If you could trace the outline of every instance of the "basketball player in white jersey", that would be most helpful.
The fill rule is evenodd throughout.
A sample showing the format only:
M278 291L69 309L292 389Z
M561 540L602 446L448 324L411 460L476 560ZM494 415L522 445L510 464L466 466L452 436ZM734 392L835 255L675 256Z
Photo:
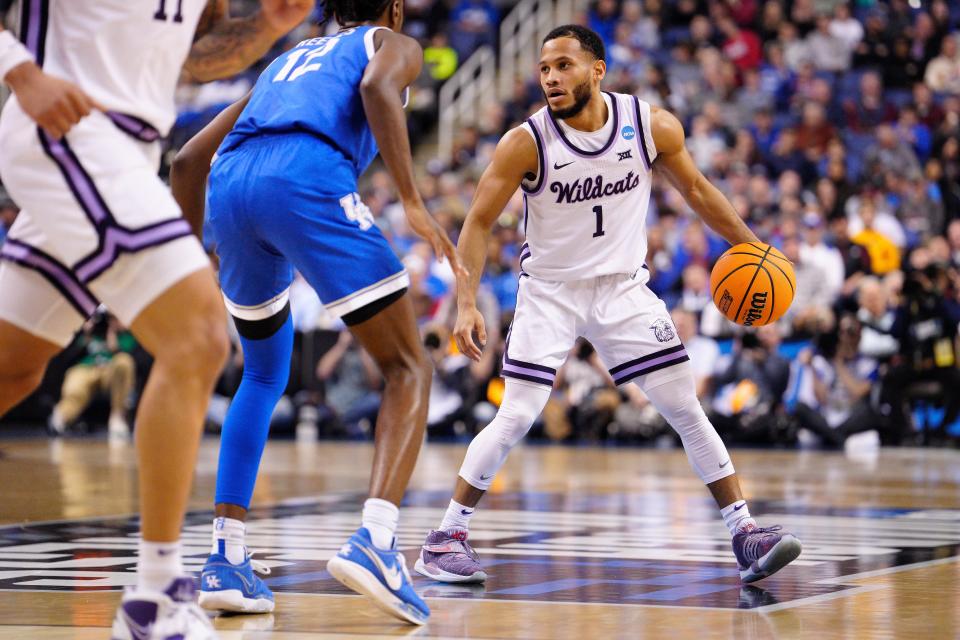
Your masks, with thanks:
M114 639L214 639L213 627L195 604L193 578L184 576L178 540L192 479L197 447L207 404L228 349L224 310L208 259L157 173L160 157L159 138L168 132L175 118L174 89L182 71L201 81L238 73L262 56L278 37L303 21L313 8L313 0L263 0L260 11L247 18L231 19L226 12L228 0L22 0L19 41L0 29L0 79L14 91L0 117L0 179L21 209L0 254L0 416L22 400L40 383L48 361L70 341L74 333L100 303L107 305L156 359L139 406L136 424L142 531L136 587L125 593L112 630Z
M664 304L647 287L645 222L654 169L661 171L704 221L731 243L758 241L723 195L697 170L685 148L683 127L673 115L628 95L601 92L600 83L605 74L604 47L598 35L582 26L565 25L550 32L541 48L540 81L548 105L504 136L480 181L457 246L470 278L457 283L459 312L455 332L458 346L465 355L478 360L486 338L483 318L474 303L492 225L519 186L524 190L526 242L521 249L518 302L503 361L506 390L496 418L471 442L459 473L455 493L439 529L430 533L415 567L421 574L445 582L483 581L487 577L467 541L469 519L511 449L526 433L548 401L555 376L579 335L591 341L616 384L636 383L680 435L691 465L712 493L729 528L742 581L751 582L774 573L800 555L800 541L776 527L760 529L750 515L726 449L698 402L690 363Z

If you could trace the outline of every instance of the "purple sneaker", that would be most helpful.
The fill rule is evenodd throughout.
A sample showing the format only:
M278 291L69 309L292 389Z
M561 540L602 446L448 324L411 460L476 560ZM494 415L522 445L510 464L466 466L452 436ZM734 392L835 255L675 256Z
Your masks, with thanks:
M750 583L767 577L778 571L798 557L802 549L800 541L790 533L780 533L782 528L780 525L766 528L749 528L734 535L732 545L738 563L741 580L745 583Z
M415 565L415 570L422 575L438 581L449 583L485 582L487 575L480 566L478 556L467 541L468 531L457 526L443 531L439 530L431 531L422 547L421 553Z
M217 640L217 636L209 619L196 603L196 589L193 578L183 577L174 580L164 592L151 592L128 589L124 594L113 624L111 636L112 640Z

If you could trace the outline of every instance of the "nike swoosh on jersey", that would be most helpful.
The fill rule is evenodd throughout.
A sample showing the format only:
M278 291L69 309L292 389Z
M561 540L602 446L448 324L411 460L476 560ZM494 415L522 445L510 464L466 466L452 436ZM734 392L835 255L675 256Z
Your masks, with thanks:
M395 566L391 568L387 566L377 554L360 545L361 551L368 556L380 570L384 577L388 587L394 591L398 591L402 586L402 577L399 568Z
M571 161L564 164L559 164L559 165L555 162L553 166L554 170L558 170L570 165L574 163L576 161Z
M482 473L480 476L480 480L483 481L490 480L488 479L492 478L492 475L488 476L484 476Z
M724 468L726 465L730 463L730 462L729 458L726 462L720 463L719 464L719 468Z

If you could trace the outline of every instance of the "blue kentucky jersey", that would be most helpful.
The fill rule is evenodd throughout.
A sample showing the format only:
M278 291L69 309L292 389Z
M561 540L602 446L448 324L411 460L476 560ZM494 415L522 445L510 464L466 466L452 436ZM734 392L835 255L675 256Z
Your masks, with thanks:
M373 33L378 27L364 26L343 30L332 36L305 40L273 61L260 76L247 105L218 151L218 155L223 155L252 137L288 133L306 133L314 135L344 157L354 168L354 180L362 174L378 152L376 143L368 124L359 89L365 69L374 52Z

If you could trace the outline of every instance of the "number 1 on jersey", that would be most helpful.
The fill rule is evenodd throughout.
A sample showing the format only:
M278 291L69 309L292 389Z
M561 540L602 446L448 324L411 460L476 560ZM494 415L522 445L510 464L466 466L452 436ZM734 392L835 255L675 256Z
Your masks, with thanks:
M604 236L605 232L603 228L603 214L601 205L597 205L593 207L593 211L596 216L596 230L593 235L594 238Z

